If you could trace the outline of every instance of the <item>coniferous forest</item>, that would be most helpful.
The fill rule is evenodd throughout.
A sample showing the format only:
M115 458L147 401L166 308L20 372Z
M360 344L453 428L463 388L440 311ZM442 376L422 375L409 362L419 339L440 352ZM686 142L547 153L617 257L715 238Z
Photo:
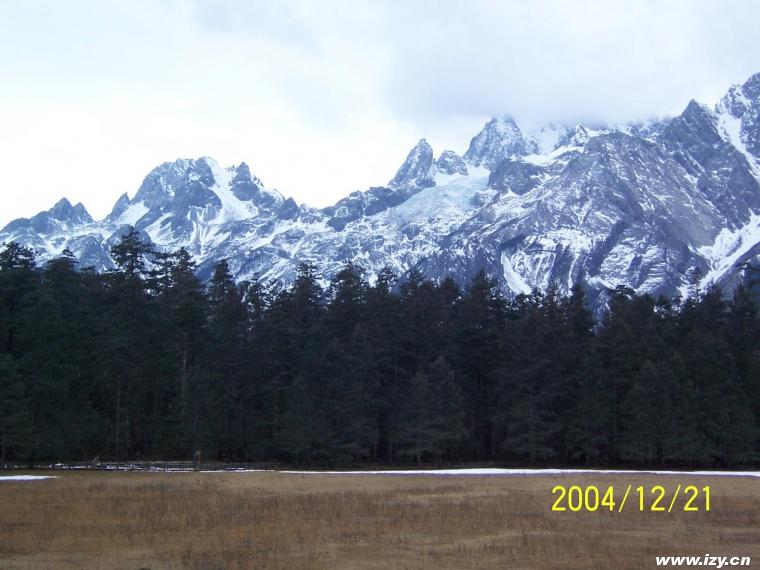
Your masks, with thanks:
M595 323L579 286L567 297L550 290L506 299L482 272L463 291L449 278L437 284L414 271L400 280L387 270L370 286L359 267L348 263L323 290L316 267L303 263L291 288L260 282L235 283L225 262L218 262L208 283L201 282L189 252L156 253L132 230L111 250L117 269L101 274L80 266L70 252L39 266L31 251L12 242L0 249L0 464L55 461L192 459L200 449L204 459L228 462L275 462L295 465L430 464L489 462L514 465L663 466L747 466L760 462L760 318L750 290L742 286L728 299L717 289L693 293L685 300L654 299L622 287L610 292L604 317Z

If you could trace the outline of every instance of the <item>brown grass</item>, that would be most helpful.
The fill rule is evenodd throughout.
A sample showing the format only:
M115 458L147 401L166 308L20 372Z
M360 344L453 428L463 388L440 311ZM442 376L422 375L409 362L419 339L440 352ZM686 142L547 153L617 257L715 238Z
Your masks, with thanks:
M66 568L151 570L177 568L206 569L487 569L544 568L603 569L655 568L654 555L753 555L753 566L760 564L760 481L755 479L666 476L448 477L297 475L269 473L165 473L57 472L58 479L39 482L0 482L0 569ZM711 484L713 510L709 513L551 512L551 489L557 483L624 487L628 484Z

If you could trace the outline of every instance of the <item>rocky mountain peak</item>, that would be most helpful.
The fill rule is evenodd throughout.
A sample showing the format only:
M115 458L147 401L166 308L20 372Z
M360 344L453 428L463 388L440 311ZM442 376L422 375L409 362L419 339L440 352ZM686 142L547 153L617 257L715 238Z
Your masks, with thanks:
M274 208L280 206L286 200L275 190L267 189L258 177L252 174L249 167L245 162L241 162L237 167L231 167L229 170L232 176L229 182L230 189L238 200L245 201L250 201L261 207L270 208ZM223 180L217 180L217 183L224 184Z
M235 174L232 182L248 182L252 181L251 173L249 166L245 162L241 162L238 166L233 169Z
M742 91L745 96L751 100L757 102L760 98L760 72L752 75L742 86Z
M451 150L444 150L435 163L436 170L444 174L449 175L457 174L464 175L468 174L467 166L463 159L455 152Z
M179 159L173 162L165 162L152 170L145 178L132 201L133 203L142 202L150 209L161 206L167 202L172 200L178 192L197 189L201 187L210 188L215 182L212 167L217 165L212 159L204 158L197 159Z
M397 172L393 179L389 183L389 187L393 188L406 187L429 187L435 185L434 176L434 161L433 150L429 143L423 138L416 144L408 154L404 162Z
M41 234L76 228L94 221L81 202L73 206L68 199L64 197L48 210L40 212L31 218L20 218L11 222L2 228L1 232L31 231ZM4 240L0 239L0 244Z
M737 85L733 85L716 106L716 113L727 113L735 117L741 117L750 106L751 102L744 94L743 86Z
M732 86L716 106L715 111L719 118L721 128L736 147L741 151L753 156L755 161L760 160L760 72L750 77L744 84Z
M125 191L117 200L114 205L108 217L113 219L117 218L128 208L130 204L130 200L127 193Z
M492 118L476 136L472 139L468 149L464 155L464 161L473 166L485 166L490 170L494 168L505 158L512 156L522 156L528 154L532 151L527 143L521 131L513 119L508 116L498 118Z
M49 212L52 217L62 222L78 225L85 223L91 223L93 220L82 203L72 205L67 198L63 198L57 202Z

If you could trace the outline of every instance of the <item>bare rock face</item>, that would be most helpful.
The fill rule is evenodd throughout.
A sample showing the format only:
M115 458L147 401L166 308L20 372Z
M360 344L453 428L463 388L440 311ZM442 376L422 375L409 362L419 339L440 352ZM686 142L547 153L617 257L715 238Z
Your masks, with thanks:
M522 132L511 117L492 118L472 140L468 149L464 155L464 161L474 166L484 166L492 170L505 158L529 154L532 149L525 139Z
M421 187L435 186L434 174L433 149L425 139L421 139L409 153L406 159L392 180L388 183L388 187L395 188L412 186Z
M83 206L63 199L52 208L29 218L16 219L0 231L0 242L16 241L35 250L43 262L69 248L79 259L82 267L111 268L110 248L131 225L158 248L186 247L197 259L202 277L208 277L215 261L226 258L237 279L277 279L289 285L301 260L315 262L328 280L347 259L365 267L370 278L386 266L401 274L416 267L435 279L451 276L464 285L483 267L507 294L554 286L565 292L575 283L582 283L599 305L605 291L623 284L639 292L670 295L685 291L691 271L697 268L705 275L703 284L716 283L730 287L741 281L737 266L760 256L760 73L741 85L731 87L714 110L692 100L681 115L670 119L605 127L550 125L526 133L509 117L491 119L470 143L463 157L448 149L435 159L433 149L425 139L419 140L388 184L352 193L328 208L317 209L298 204L264 185L244 163L224 169L210 158L184 159L161 164L148 174L133 198L122 194L107 217L95 222Z
M436 161L436 169L437 171L447 175L455 175L453 174L467 175L468 173L467 167L465 161L457 154L451 150L444 150Z

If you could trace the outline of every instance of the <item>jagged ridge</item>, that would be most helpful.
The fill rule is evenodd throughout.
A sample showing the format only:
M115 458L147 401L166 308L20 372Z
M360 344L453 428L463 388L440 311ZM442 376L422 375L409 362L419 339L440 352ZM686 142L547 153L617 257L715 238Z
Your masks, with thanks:
M217 259L227 258L237 278L292 279L299 260L314 261L328 280L346 259L361 264L371 276L386 265L401 274L416 266L437 279L449 275L463 283L483 267L509 292L518 293L553 284L566 291L574 281L584 283L593 294L622 284L653 295L683 292L691 270L700 269L706 280L732 287L740 277L736 264L758 257L760 241L760 73L741 85L732 87L713 110L692 100L681 115L672 119L599 128L554 124L526 133L509 117L491 119L473 139L463 156L447 149L437 157L425 138L417 142L389 184L350 194L329 208L317 209L301 205L264 186L245 163L225 169L209 158L163 163L148 174L133 198L122 194L105 220L93 221L82 204L72 205L65 199L30 219L15 220L0 231L0 241L16 240L34 249L45 260L69 247L83 264L101 270L113 267L108 250L131 224L162 248L186 247L197 258L204 276Z

